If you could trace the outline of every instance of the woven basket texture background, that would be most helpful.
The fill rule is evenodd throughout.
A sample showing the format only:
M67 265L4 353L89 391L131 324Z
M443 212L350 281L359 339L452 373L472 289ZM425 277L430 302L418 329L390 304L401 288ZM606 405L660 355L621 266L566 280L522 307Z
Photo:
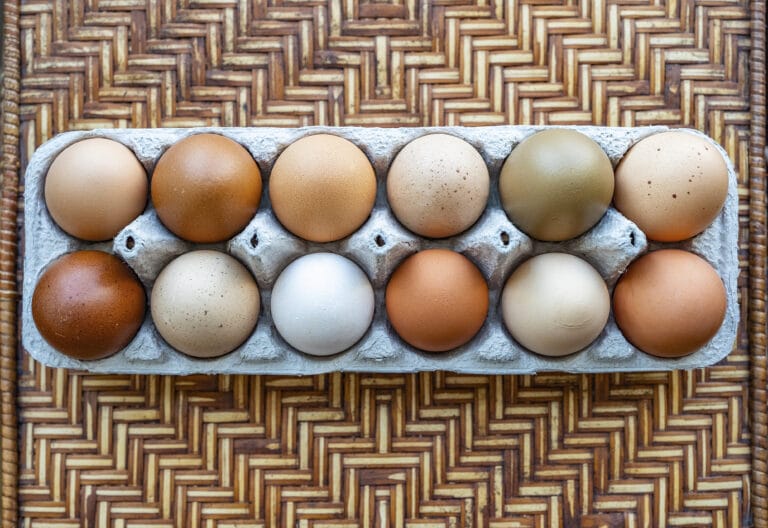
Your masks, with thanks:
M557 527L766 526L764 265L765 257L764 110L764 1L727 0L28 0L4 4L6 57L3 101L2 348L3 527L183 528L308 527ZM61 131L102 127L143 127L352 125L369 126L486 125L507 124L683 125L704 131L724 146L738 168L741 195L740 246L742 327L732 354L714 367L687 372L599 375L477 376L440 373L394 375L333 374L308 377L236 376L101 376L46 368L16 349L16 230L24 221L15 201L24 184L17 176L37 146Z

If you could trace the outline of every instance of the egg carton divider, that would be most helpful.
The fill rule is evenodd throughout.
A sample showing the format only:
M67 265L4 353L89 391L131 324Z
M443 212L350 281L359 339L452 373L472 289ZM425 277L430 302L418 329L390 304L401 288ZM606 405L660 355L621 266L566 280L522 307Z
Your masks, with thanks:
M726 161L729 173L728 195L722 212L709 228L691 240L673 244L649 243L641 230L612 207L595 227L579 237L560 243L547 243L530 239L509 221L500 204L498 182L501 166L512 149L524 138L549 126L495 126L378 129L348 127L266 128L110 129L64 133L48 141L33 154L25 175L25 242L22 317L22 344L36 360L50 366L109 373L188 374L192 373L313 374L335 371L384 372L448 371L487 374L528 374L546 371L588 373L685 369L708 366L724 358L732 349L738 325L737 275L738 200L735 170L723 149L710 140ZM31 300L36 282L48 264L63 254L82 249L98 249L119 255L137 273L149 296L153 282L163 267L175 257L192 249L215 249L229 253L249 267L259 285L262 307L257 327L247 341L232 353L213 359L194 359L173 349L159 336L148 312L137 336L124 350L109 358L93 361L77 361L54 350L41 336L31 317ZM726 319L714 338L699 351L679 359L655 358L636 349L621 334L612 315L600 336L586 349L560 359L533 354L516 343L503 325L498 301L505 281L517 265L531 256L556 250L585 258L597 269L611 291L628 264L649 249L682 248L700 255L716 268L727 289ZM238 142L250 152L261 169L265 189L258 212L245 229L226 243L203 245L183 241L167 230L159 221L149 199L145 212L119 233L112 242L88 243L67 235L53 221L46 209L43 193L45 174L56 155L74 142L95 136L113 139L132 149L150 177L157 161L166 149L183 137L205 132L221 134ZM349 139L363 150L374 167L378 186L374 210L366 223L348 238L321 245L302 240L285 230L273 215L269 200L269 174L278 155L297 138L316 133L330 133ZM469 257L480 269L490 285L489 315L479 333L466 345L443 354L424 353L404 343L387 322L384 300L386 281L400 262L419 250L436 247L453 249ZM397 221L386 202L386 175L393 158L410 140L431 133L448 133L470 142L484 158L490 173L490 195L484 214L467 232L445 239L427 239L410 232ZM331 357L313 357L294 350L282 339L274 327L269 310L272 286L283 268L300 255L321 251L337 253L354 260L366 273L374 286L376 306L372 325L360 341L350 349ZM626 151L640 139L669 129L665 127L618 128L573 126L600 144L615 167Z

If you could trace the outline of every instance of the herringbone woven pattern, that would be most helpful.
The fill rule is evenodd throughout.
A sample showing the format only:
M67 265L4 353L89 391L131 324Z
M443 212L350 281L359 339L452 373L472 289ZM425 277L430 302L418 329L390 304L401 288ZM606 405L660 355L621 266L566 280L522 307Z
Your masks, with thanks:
M749 350L747 333L742 331L737 349L719 366L690 373L620 374L608 376L549 375L513 377L460 376L446 373L390 376L340 374L305 378L98 376L47 369L21 354L19 512L23 527L173 527L492 526L499 527L740 526L750 524ZM445 0L392 2L225 0L28 0L21 5L21 163L42 142L63 130L111 126L483 125L506 123L642 125L667 124L701 128L725 146L739 170L742 193L742 307L747 320L750 110L749 91L750 14L745 0L494 1Z

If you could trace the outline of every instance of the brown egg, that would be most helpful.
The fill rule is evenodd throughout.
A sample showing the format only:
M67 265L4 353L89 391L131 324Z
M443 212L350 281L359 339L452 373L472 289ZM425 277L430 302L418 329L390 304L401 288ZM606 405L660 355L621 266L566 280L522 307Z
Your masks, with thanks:
M582 133L569 129L553 128L536 133L523 140L511 153L504 164L500 175L499 188L503 207L512 222L524 232L537 239L547 241L561 241L573 238L587 231L600 220L610 205L614 188L614 175L610 160L598 144Z
M270 175L269 190L273 211L285 228L300 237L313 242L330 242L346 237L363 224L370 214L374 204L376 189L376 178L371 164L363 152L351 142L343 138L327 134L317 134L304 137L296 141L283 151L277 160Z
M70 253L59 258L49 265L38 281L32 299L32 313L35 324L43 337L53 348L76 359L89 360L99 359L112 355L127 346L138 331L144 318L146 298L143 286L130 268L116 256L98 251L87 250Z
M616 169L616 187L614 202L617 209L628 218L637 224L649 239L665 242L679 241L687 239L705 230L721 211L728 193L728 171L725 161L714 145L702 137L682 131L672 131L652 135L640 141L629 150Z
M415 254L405 260L394 272L386 288L386 310L392 326L404 341L417 348L431 352L441 352L450 350L469 342L481 328L487 315L489 301L486 281L476 266L461 254L445 249L428 249Z
M56 223L69 234L88 241L98 241L111 239L142 212L146 206L148 184L145 170L131 150L116 141L103 138L90 138L72 144L56 156L48 171L45 182L45 199L47 208Z
M423 236L435 238L449 237L465 231L475 223L485 209L489 193L489 172L484 160L478 151L470 144L462 139L446 134L429 134L411 141L398 153L389 170L387 178L387 191L389 204L398 220L412 231Z
M162 223L171 231L183 239L199 243L212 243L227 240L243 230L256 213L261 199L262 183L260 171L256 163L247 150L235 141L220 135L207 133L189 136L177 142L164 153L156 165L152 178L151 187L152 200Z
M626 273L617 284L613 296L613 308L616 321L627 340L643 351L659 357L675 358L691 354L706 344L717 332L724 320L727 302L725 289L722 281L713 267L703 259L691 253L675 249L666 249L648 253L631 264Z

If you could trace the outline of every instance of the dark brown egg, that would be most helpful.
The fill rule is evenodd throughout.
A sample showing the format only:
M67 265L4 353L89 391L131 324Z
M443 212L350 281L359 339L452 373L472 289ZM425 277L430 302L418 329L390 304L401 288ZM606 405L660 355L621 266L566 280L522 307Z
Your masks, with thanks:
M487 283L479 270L469 259L458 253L445 249L429 249L415 254L407 259L394 271L386 290L386 308L388 317L393 327L403 340L415 347L429 352L444 352L465 344L481 329L486 317L489 303Z
M178 141L165 152L156 165L151 182L151 197L160 219L166 227L181 238L198 243L214 243L229 239L242 230L256 213L261 199L262 181L258 166L247 150L235 141L217 134L196 134Z
M101 359L117 352L129 344L141 326L145 314L146 298L143 286L130 268L116 256L102 252L87 250L64 255L50 265L39 279L32 298L32 313L35 324L46 341L57 350L76 359L89 360Z

